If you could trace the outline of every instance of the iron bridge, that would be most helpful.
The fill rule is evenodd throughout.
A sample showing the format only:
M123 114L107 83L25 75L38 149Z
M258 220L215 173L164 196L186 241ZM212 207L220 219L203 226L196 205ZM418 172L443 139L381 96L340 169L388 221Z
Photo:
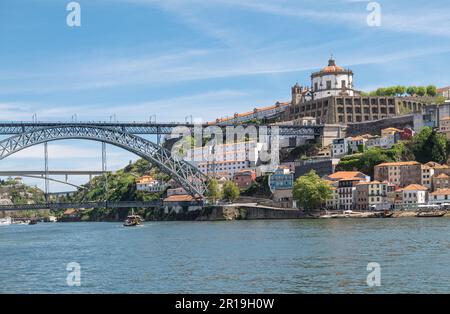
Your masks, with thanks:
M92 122L90 121L84 122L14 122L0 122L0 135L13 135L33 131L37 129L70 126L76 125L81 126L100 127L125 132L130 134L161 135L172 134L173 131L180 127L185 127L191 130L197 127L202 129L215 126L225 130L228 127L233 127L241 126L245 127L252 126L258 130L263 127L267 129L267 135L271 135L272 127L278 127L280 136L314 136L318 137L322 134L323 126L321 125L306 126L294 125L256 125L252 124L226 125L183 123L172 122L168 123L134 122Z
M207 189L207 177L195 166L181 159L177 159L171 155L170 151L148 140L122 130L91 125L67 124L63 125L38 128L33 128L23 133L20 133L0 141L0 160L16 153L28 147L52 141L68 139L84 139L102 142L102 146L106 143L125 149L147 160L158 167L162 171L168 174L183 187L191 195L197 197L203 197Z

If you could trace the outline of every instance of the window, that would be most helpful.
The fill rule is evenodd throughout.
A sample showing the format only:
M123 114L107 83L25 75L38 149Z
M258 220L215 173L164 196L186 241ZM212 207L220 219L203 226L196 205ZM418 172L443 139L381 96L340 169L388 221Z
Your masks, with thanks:
M314 85L314 90L317 91L318 89L318 85L317 81Z
M331 80L328 80L326 83L326 87L327 89L331 89Z
M341 81L341 86L343 89L346 88L346 81L344 80Z

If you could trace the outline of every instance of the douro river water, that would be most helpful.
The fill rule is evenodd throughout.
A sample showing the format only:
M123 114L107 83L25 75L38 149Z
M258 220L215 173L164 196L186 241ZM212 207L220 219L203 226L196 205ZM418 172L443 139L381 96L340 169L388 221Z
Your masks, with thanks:
M126 228L120 223L40 223L36 225L13 225L0 227L0 293L233 293L450 293L450 218L403 218L398 219L349 219L194 222L145 222L142 226Z

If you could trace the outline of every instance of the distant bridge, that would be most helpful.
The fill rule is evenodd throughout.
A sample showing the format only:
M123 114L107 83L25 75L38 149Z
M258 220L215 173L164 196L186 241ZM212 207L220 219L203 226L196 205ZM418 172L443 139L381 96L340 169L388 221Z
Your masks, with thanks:
M186 127L190 129L199 128L204 128L216 126L225 129L228 127L243 126L245 127L250 126L255 127L257 131L262 127L267 128L267 135L271 135L271 127L278 127L280 136L318 136L322 135L323 125L311 125L307 126L293 125L267 125L245 124L216 125L204 123L202 124L172 122L168 123L134 122L94 122L96 121L78 122L15 122L0 122L0 135L13 135L33 131L37 129L78 125L83 126L100 127L125 132L131 134L161 135L170 134L178 127Z
M4 205L0 205L0 211L8 211L31 210L56 209L80 209L103 208L148 208L160 206L162 205L162 201L158 200L153 201L122 201L116 202L112 201L110 202L106 201L92 202L70 203L55 203L33 204L22 204Z
M72 183L68 182L68 175L88 175L90 181L94 175L102 175L105 173L102 171L75 171L67 170L69 171L59 170L50 170L44 171L46 170L37 170L29 171L25 170L21 171L0 171L0 177L6 176L8 177L12 177L16 176L32 178L46 180L51 181L62 184L68 185L74 187L78 189L86 189L86 187ZM50 175L57 175L61 176L61 175L65 176L65 180L60 180L55 178L51 178ZM45 194L49 194L48 192Z
M40 176L49 175L60 175L64 176L75 175L86 175L90 176L101 175L104 173L101 171L79 170L48 170L47 172L43 170L16 170L4 171L0 170L0 177L3 176L13 177L14 176L37 176L42 175Z

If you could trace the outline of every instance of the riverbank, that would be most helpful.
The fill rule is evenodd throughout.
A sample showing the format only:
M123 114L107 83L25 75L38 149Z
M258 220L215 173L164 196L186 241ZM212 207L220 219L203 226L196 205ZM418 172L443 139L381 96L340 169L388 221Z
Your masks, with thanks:
M178 207L170 208L166 207L149 209L138 209L134 212L148 221L215 221L238 220L289 219L318 219L327 217L330 218L376 218L380 217L382 213L370 211L344 213L341 211L322 211L306 212L301 210L290 208L279 208L254 204L226 204L228 205L206 206ZM98 210L94 209L92 210L80 211L69 216L63 216L59 217L59 221L65 222L88 221L123 221L130 211L126 210ZM393 211L391 218L405 218L416 217L418 211ZM442 217L450 217L450 212L448 212Z
M147 221L215 221L238 220L281 219L308 219L331 218L376 218L382 216L382 213L370 211L356 212L358 211L344 213L341 211L319 211L307 212L292 208L280 208L250 203L237 203L231 204L209 206L162 207L158 208L134 209L135 213L141 216ZM58 221L65 222L112 222L123 221L132 210L127 209L100 209L71 210L69 215L62 213L51 213L47 210L39 211L13 211L0 213L0 216L44 218L51 214L58 217ZM393 211L391 218L405 218L416 217L418 212L410 210L408 211ZM450 212L447 211L443 217L450 217Z

